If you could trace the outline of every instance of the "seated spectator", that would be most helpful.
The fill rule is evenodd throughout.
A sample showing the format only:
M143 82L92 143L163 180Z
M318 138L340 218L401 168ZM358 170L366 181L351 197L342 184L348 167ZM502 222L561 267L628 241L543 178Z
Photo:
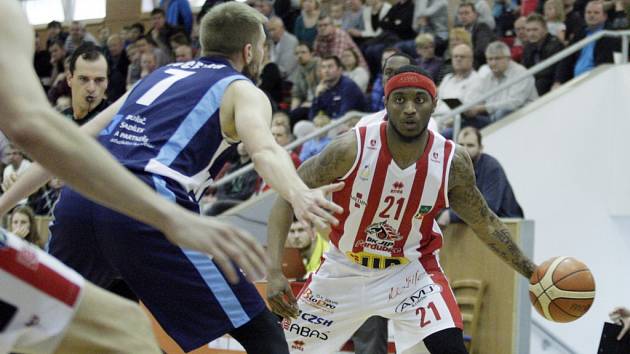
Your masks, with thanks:
M485 50L489 43L495 40L496 36L490 27L485 23L481 22L478 18L479 16L475 7L472 3L464 2L458 6L458 14L457 16L463 27L471 34L472 46L474 53L474 67L477 69L486 62L485 55ZM478 2L485 2L485 0L481 0Z
M108 53L107 58L109 69L109 73L108 77L109 83L107 93L108 98L112 101L116 100L126 92L126 82L129 64L129 60L124 49L124 42L121 36L114 34L109 37L107 41Z
M350 30L356 30L361 31L365 29L363 21L363 5L362 0L350 0L346 3L348 6L343 15L343 21L342 19L341 29L347 32Z
M175 58L176 62L185 62L193 60L193 55L192 48L188 45L181 45L175 49Z
M453 66L453 72L446 75L441 82L438 90L440 99L457 99L463 104L470 102L471 98L474 94L474 89L479 86L479 76L473 67L473 52L469 45L465 44L459 44L452 49L451 55ZM438 119L438 124L442 127L452 127L453 119L452 117L446 121Z
M141 36L136 40L135 45L137 49L140 53L139 55L150 52L154 54L157 61L157 67L163 66L171 62L171 58L169 54L162 49L157 47L157 45L150 36Z
M30 166L31 162L25 158L24 154L14 144L10 144L3 150L5 158L8 163L3 171L2 190L6 192L28 168ZM28 200L25 198L18 203L20 204L25 204Z
M451 29L449 33L449 37L448 48L444 55L444 60L440 72L439 76L435 81L438 85L446 74L453 72L452 61L452 52L455 47L461 44L466 44L472 50L474 49L472 45L472 37L468 31L461 27ZM474 55L473 57L473 63L474 61Z
M519 0L498 0L494 1L493 10L493 15L496 23L495 32L500 37L506 38L507 37L513 37L514 33L514 22L519 13Z
M384 109L384 104L383 99L384 94L383 73L383 69L388 58L395 54L400 52L395 48L391 47L387 48L383 51L379 68L379 73L374 82L370 93L369 100L369 105L368 110L371 112L375 112L380 111Z
M508 114L520 108L538 97L535 85L535 81L533 77L527 77L486 99L483 103L472 107L468 110L464 112L463 126L472 126L480 129L492 122L498 121ZM526 70L523 66L511 60L509 47L504 43L500 41L496 41L491 43L486 50L486 58L491 72L482 76L477 87L473 89L475 94L471 99L487 93L502 84L510 80L523 74Z
M496 215L500 217L523 218L523 212L515 197L514 193L503 169L499 162L493 157L483 152L482 138L480 133L476 128L468 127L463 129L459 134L458 143L466 149L472 161L476 179L476 186L482 194L488 206ZM452 211L446 210L437 219L439 225L443 227L451 223L462 223L461 219Z
M527 17L521 16L515 21L514 26L515 33L516 35L510 47L511 57L515 62L521 62L525 45L527 44L528 38L526 30L526 23Z
M290 127L290 120L289 116L286 112L280 111L276 111L278 112L273 113L272 117L271 124L272 127L276 125L286 125Z
M468 3L472 5L475 13L477 13L478 23L482 23L486 25L490 30L494 30L496 26L493 14L490 8L487 0L474 0L470 1L466 0L462 0L462 1L458 6L458 11L454 19L454 27L466 27L466 25L459 16L459 7L464 4Z
M19 237L41 248L41 239L38 232L34 212L29 206L17 206L11 213L9 218L10 232Z
M359 58L359 65L367 69L367 65L362 55L360 50L349 35L344 31L333 26L331 16L323 15L318 22L318 33L313 46L313 52L315 55L320 57L331 56L341 57L344 50L349 49L353 50Z
M413 28L414 0L398 0L393 4L391 8L385 16L380 22L383 32L375 39L364 45L364 51L369 64L369 68L372 76L376 75L378 71L384 49L388 47L392 46L400 50L406 50L410 56L415 56L414 45L412 41L416 38L416 33Z
M139 22L138 22L131 25L129 30L128 39L126 43L126 46L136 42L139 38L145 35L145 28L143 24Z
M369 81L369 72L363 67L359 66L359 58L356 52L351 49L344 50L340 59L341 59L343 66L343 74L353 80L359 87L364 94L366 92Z
M107 41L110 35L111 35L111 31L108 26L103 26L98 30L97 35L97 46L101 47L102 48L107 48Z
M48 91L49 88L52 81L51 77L52 73L52 63L50 53L46 46L46 42L41 38L37 32L35 34L35 49L33 61L33 65L38 78L39 78L41 84L44 91Z
M189 46L191 45L190 39L182 32L176 32L170 36L169 39L169 44L171 49L174 54L176 50L178 47L186 45Z
M329 14L332 21L333 26L337 28L342 28L342 24L344 17L344 5L340 2L335 2L330 5L330 12Z
M565 37L566 45L571 41L572 41L575 36L585 25L584 19L583 8L582 7L582 11L575 7L576 0L563 0L564 8L566 30Z
M300 139L306 136L316 130L316 128L313 122L307 120L303 120L296 123L293 129L293 135L294 135L296 139Z
M271 1L267 0L254 0L253 2L253 6L254 8L268 19L272 17L273 15L273 4Z
M187 36L190 36L193 26L193 17L191 8L188 0L160 0L160 6L165 12L166 23L175 28L182 28L185 32Z
M312 139L304 143L301 150L300 155L300 161L304 162L308 159L318 154L330 143L331 139L326 133L321 136ZM319 113L313 120L314 127L317 129L321 129L330 123L331 119L324 113Z
M285 146L289 144L295 140L294 136L292 135L290 127L288 125L280 124L276 124L271 127L271 132L276 142L281 146ZM294 150L290 150L289 154L296 168L301 164L301 161L298 154Z
M348 34L350 34L355 42L361 44L367 40L372 39L379 36L382 32L381 22L392 6L389 2L382 0L366 0L367 6L363 7L362 14L362 23L363 30L353 29L352 28L347 30Z
M69 35L66 39L64 46L65 51L69 55L77 48L86 42L90 42L97 45L97 40L88 32L86 30L83 23L77 21L73 21L70 26Z
M142 54L136 45L132 43L128 46L126 50L128 59L130 63L128 67L127 82L126 80L127 85L127 89L129 89L140 79L141 73L140 58Z
M610 11L612 11L612 15L609 21L610 23L610 28L614 30L621 30L630 29L630 1L626 0L614 0L614 9Z
M620 50L620 42L619 38L611 37L603 37L597 41L588 45L572 55L564 59L561 64L561 69L562 83L588 72L597 66L606 63L613 63L613 52ZM589 1L586 7L584 19L586 23L586 27L576 33L572 40L570 41L569 46L606 28L607 14L604 10L603 2L597 1Z
M339 117L351 110L357 110L362 111L365 106L365 97L356 83L349 78L342 75L343 70L341 62L339 58L335 56L326 56L322 58L320 65L320 71L321 79L316 89L315 94L309 113L309 117L312 118L322 112L334 119Z
M415 41L417 54L418 54L418 66L420 67L428 73L434 81L438 78L443 62L443 58L436 57L435 52L435 37L429 33L424 33L417 36Z
M329 244L327 240L319 234L315 234L300 222L295 221L291 226L287 237L285 247L288 248L295 248L299 249L303 260L306 271L305 278L311 273L315 271L319 268L323 254L328 250Z
M547 30L550 35L554 36L560 40L560 42L565 43L566 27L565 20L564 5L562 0L547 0L544 4L544 19L546 23Z
M159 8L154 8L151 12L151 22L152 26L146 35L151 38L156 45L156 47L162 50L165 55L169 57L169 63L172 56L172 50L169 39L177 32L173 26L166 22L165 13L163 9ZM159 66L165 65L163 64Z
M274 45L272 40L267 40L264 46L264 52L262 66L259 79L258 86L262 91L266 93L275 108L283 100L282 93L282 79L280 71L277 64L271 61L270 55Z
M547 32L548 27L545 23L545 19L540 15L534 13L528 16L526 26L528 38L528 44L525 46L522 63L526 68L530 68L564 49L563 45L559 39ZM554 83L561 80L561 68L559 62L546 68L534 75L535 79L536 88L539 95L543 95L549 91Z
M147 76L158 68L157 63L157 59L154 53L152 52L141 53L140 62L141 72L140 77L143 78Z
M301 0L301 14L297 18L294 25L294 34L300 43L306 43L311 49L313 45L318 32L317 26L320 13L320 5L319 0Z
M290 33L286 31L283 21L278 17L274 16L269 21L267 25L271 39L273 40L273 45L270 58L273 62L277 64L283 79L290 79L298 66L297 59L295 51L299 43L296 37Z
M58 21L52 21L47 24L46 35L47 33L46 40L46 47L49 48L55 42L62 42L62 49L69 34L62 29L62 24Z
M251 198L257 187L257 182L259 177L255 170L251 170L243 175L237 177L228 183L217 188L214 197L214 201L205 212L205 215L213 216L218 215L247 199ZM247 153L244 147L243 143L238 143L237 150L239 158L234 164L227 164L219 175L227 176L232 173L240 169L251 162L251 158Z
M440 42L446 42L448 38L448 1L444 0L416 0L415 4L412 28L419 33L432 33Z
M308 119L308 114L314 98L316 89L319 83L319 62L318 58L313 57L311 50L308 45L300 43L297 47L295 53L297 58L298 66L293 78L293 85L291 89L291 104L290 109L291 125L294 125L298 120Z

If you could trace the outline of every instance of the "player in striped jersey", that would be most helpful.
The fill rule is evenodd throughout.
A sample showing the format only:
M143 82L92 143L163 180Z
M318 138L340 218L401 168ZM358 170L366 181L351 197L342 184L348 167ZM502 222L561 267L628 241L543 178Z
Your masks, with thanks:
M321 154L303 163L298 173L310 187L325 185L334 181L345 181L345 188L333 194L333 201L345 208L330 235L331 245L320 268L307 282L296 301L280 268L282 250L292 218L290 205L278 198L270 215L268 247L271 260L268 278L268 299L274 311L285 318L283 324L290 349L295 353L330 353L336 351L369 316L378 315L388 318L393 322L397 353L415 353L421 340L432 354L455 354L466 353L463 340L461 316L449 285L438 262L438 252L442 244L442 236L434 216L448 205L459 214L485 243L514 269L528 279L536 267L511 240L508 229L487 206L476 186L472 164L465 150L426 128L436 103L436 88L432 80L417 66L402 66L386 84L385 93L387 120L358 128L339 137L328 145Z

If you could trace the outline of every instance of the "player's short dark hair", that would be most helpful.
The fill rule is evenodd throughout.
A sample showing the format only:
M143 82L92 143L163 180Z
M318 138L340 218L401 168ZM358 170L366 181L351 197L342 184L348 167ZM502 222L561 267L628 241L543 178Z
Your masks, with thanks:
M326 56L322 56L321 60L322 62L326 60L333 60L336 64L336 66L340 68L343 67L340 58L335 55L324 55Z
M469 127L462 128L462 129L459 134L463 137L465 137L469 135L470 134L474 134L480 147L482 144L482 136L480 132L477 128L469 126Z
M80 46L74 51L70 57L69 69L71 74L74 74L75 69L78 58L82 58L83 60L92 62L97 60L101 57L105 58L101 48L90 42L86 42Z
M52 21L47 24L47 29L56 28L61 29L62 27L61 23L58 21Z
M143 36L145 32L145 28L143 24L138 22L136 22L130 26L130 29L134 29L134 28L138 30Z
M401 51L397 51L397 52L386 58L381 69L381 72L383 72L385 68L385 67L390 59L396 57L400 57L408 59L410 63L414 63L415 60L412 57L405 53Z
M153 9L150 14L152 16L158 14L165 16L165 11L161 8L158 7Z

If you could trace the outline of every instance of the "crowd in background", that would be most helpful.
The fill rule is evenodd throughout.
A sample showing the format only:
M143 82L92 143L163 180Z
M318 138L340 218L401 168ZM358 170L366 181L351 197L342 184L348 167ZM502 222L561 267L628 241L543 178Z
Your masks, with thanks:
M630 0L595 1L579 0L498 0L491 4L485 0L466 0L453 6L445 0L248 0L250 5L269 18L263 65L259 78L251 78L269 97L274 111L272 132L279 144L284 145L351 112L374 112L383 110L383 61L393 53L404 53L427 72L439 87L439 102L435 115L440 133L451 138L453 120L445 118L449 110L470 102L572 44L603 29L630 29ZM198 20L218 1L207 1L198 14L193 14L187 0L177 0L152 10L148 27L141 21L129 24L114 34L106 25L93 33L88 32L82 22L73 21L66 27L55 21L50 22L45 31L37 31L34 66L51 105L78 124L82 125L121 96L138 81L159 67L174 62L185 62L199 58ZM603 38L558 63L486 99L462 113L463 125L481 129L598 65L613 62L615 53L621 51L619 38ZM206 193L203 198L205 213L216 214L269 188L254 171ZM29 165L28 157L1 137L2 163L2 190L6 192ZM55 179L22 203L34 215L49 215L64 182ZM322 150L333 136L329 134L310 141L290 153L296 166ZM244 149L236 149L219 177L236 170L250 161Z

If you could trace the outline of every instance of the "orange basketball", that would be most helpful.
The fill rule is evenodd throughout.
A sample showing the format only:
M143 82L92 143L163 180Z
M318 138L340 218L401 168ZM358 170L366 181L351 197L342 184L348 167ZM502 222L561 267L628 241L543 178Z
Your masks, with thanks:
M559 322L570 322L579 318L587 312L593 302L595 294L595 282L592 274L585 264L572 257L555 257L541 264L536 270L530 279L529 294L532 303L537 312L550 321Z

